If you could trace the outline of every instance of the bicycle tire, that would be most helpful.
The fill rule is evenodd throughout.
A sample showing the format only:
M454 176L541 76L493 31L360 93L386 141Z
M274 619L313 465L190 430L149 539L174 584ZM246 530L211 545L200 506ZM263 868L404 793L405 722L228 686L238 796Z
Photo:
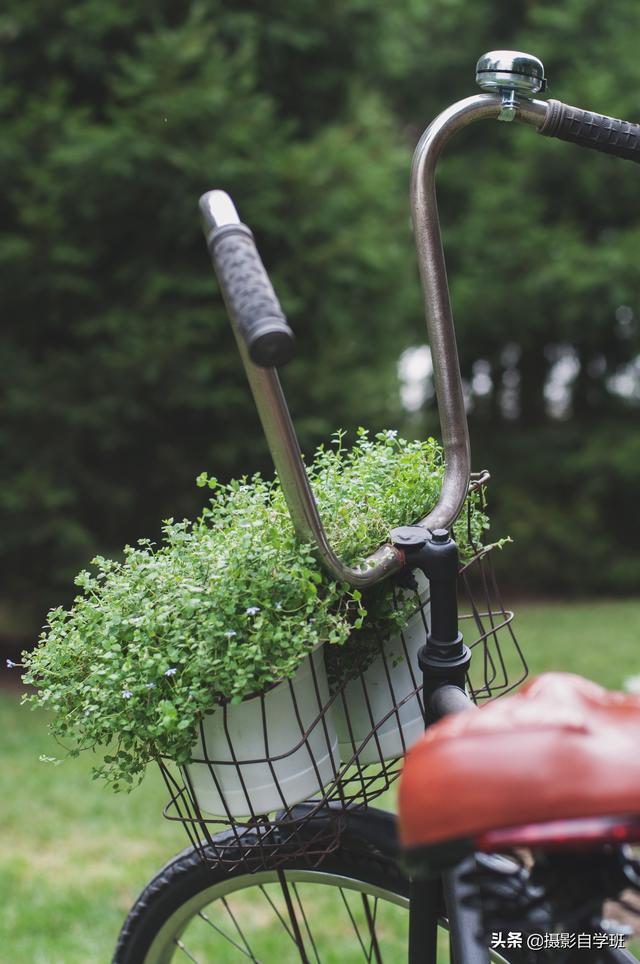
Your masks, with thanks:
M179 947L176 940L181 940L185 929L203 908L212 902L253 887L256 892L267 884L279 885L278 868L250 874L243 870L230 871L225 867L207 867L197 852L190 848L176 856L147 885L132 908L122 928L112 964L168 964ZM295 859L285 862L280 868L290 886L328 883L335 888L342 881L346 888L355 892L363 886L370 897L386 895L384 899L396 900L408 905L408 883L398 870L393 860L381 855L377 858L339 850L327 856L318 869L310 869L304 861ZM246 949L238 952L238 960L252 960ZM298 958L280 957L278 964Z
M179 950L179 959L200 961L183 942L184 933L206 905L248 888L258 889L266 882L276 884L278 871L273 869L253 874L238 870L230 872L227 868L206 866L197 852L190 847L176 856L149 882L132 908L123 926L112 964L169 964ZM391 855L341 848L325 858L320 868L312 869L298 859L287 861L281 869L290 884L320 884L388 901L407 912L409 884ZM308 957L299 956L299 950L294 951L295 956L272 956L268 960L251 955L246 947L238 949L237 960L254 960L266 964L309 960L322 961L317 946L304 934L312 949ZM379 943L376 952L361 943L362 955L359 959L378 962L404 960L407 952L404 946L401 955L383 956ZM496 952L491 959L506 964L523 964L526 958L514 951L506 958ZM338 956L330 960L349 961L355 958L346 955L345 945L341 942ZM335 929L335 919L330 926Z
M129 913L120 933L112 964L170 964L180 947L178 959L219 964L247 959L264 964L286 964L293 960L320 964L361 960L396 963L406 959L409 882L399 866L395 816L377 808L346 812L340 847L326 856L318 867L310 869L307 861L293 854L276 869L267 866L251 874L244 868L241 859L251 841L249 835L238 845L236 869L232 869L213 860L205 862L201 851L188 847L170 860L145 887ZM367 949L357 934L362 953L348 954L346 940L339 944L339 956L319 954L312 938L310 942L312 956L296 950L294 956L280 917L276 926L286 944L284 952L270 948L267 955L253 955L241 946L237 955L193 956L182 939L195 920L205 919L208 939L212 922L202 915L203 907L229 897L253 891L261 901L267 886L273 886L281 901L282 882L278 871L302 907L296 888L312 887L313 903L320 910L320 939L336 928L336 914L316 897L330 885L332 898L344 897L343 889L362 904L359 913L371 898L377 910L380 899L402 915L403 934L390 955L383 955L376 929L392 931L396 921L383 914L378 918L373 914L373 939L371 935L371 914L365 915L370 941ZM515 894L522 894L522 882L518 883L513 875L491 875L493 897L509 903ZM529 964L532 954L524 949L511 948L506 951L492 953L492 960L509 964ZM639 964L628 951L611 948L598 954L598 964ZM501 859L483 855L479 859L486 871L501 864ZM534 931L553 929L543 916L537 919ZM441 894L436 912L445 926L444 902ZM256 916L258 902L248 903L252 918ZM312 936L308 921L303 912L302 921L309 931L304 938ZM238 951L238 928L232 944ZM312 823L322 822L322 816L316 816ZM541 962L540 954L534 954L532 959Z

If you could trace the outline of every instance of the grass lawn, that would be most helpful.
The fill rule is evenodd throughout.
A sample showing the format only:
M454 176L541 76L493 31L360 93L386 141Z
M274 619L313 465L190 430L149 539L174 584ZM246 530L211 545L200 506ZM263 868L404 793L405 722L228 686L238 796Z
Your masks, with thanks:
M90 780L90 759L82 758L56 766L39 763L38 754L57 754L47 735L45 715L20 708L16 689L0 689L0 731L2 735L2 792L0 796L0 824L2 831L0 869L0 960L9 964L101 964L109 961L122 918L144 883L167 858L185 845L181 831L161 818L165 790L158 775L152 772L141 787L129 796L115 795ZM616 602L553 604L528 604L519 607L515 627L533 673L556 668L578 672L612 687L619 687L627 677L640 673L640 600Z

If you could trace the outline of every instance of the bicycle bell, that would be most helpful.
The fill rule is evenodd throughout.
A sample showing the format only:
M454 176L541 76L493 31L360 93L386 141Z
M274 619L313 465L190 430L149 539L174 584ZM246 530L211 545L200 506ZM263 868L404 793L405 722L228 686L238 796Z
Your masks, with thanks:
M498 119L503 120L512 120L515 115L519 99L532 99L534 95L545 91L547 84L544 72L544 67L540 59L530 54L518 51L494 50L482 55L476 64L476 81L484 92L502 95L502 110Z

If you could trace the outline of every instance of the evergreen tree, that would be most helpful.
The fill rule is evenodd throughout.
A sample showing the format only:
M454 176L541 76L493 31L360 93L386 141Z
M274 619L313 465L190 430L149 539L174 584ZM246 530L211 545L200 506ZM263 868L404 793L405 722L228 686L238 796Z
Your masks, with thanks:
M199 229L195 202L212 186L228 189L251 228L298 339L297 357L282 375L303 447L308 450L338 426L377 428L402 422L395 367L402 349L426 340L406 198L411 152L422 129L439 110L474 91L473 65L481 52L500 46L529 50L543 58L556 98L638 122L640 66L635 50L640 8L629 0L604 7L592 0L465 3L461 0L262 1L186 0L174 2L8 0L0 24L2 226L0 261L4 292L0 436L4 468L0 492L3 604L26 611L34 624L70 585L71 575L97 550L116 553L124 541L157 533L160 517L195 513L201 500L192 480L203 468L224 478L270 465ZM517 537L510 564L527 586L549 589L634 588L639 574L634 557L640 529L632 497L640 482L640 461L629 423L638 415L638 281L637 166L544 138L521 126L485 123L461 134L441 162L439 196L463 371L471 387L474 460L493 469L498 523ZM572 373L561 409L549 407L550 381L563 357ZM403 427L421 434L436 426L432 407ZM548 567L549 546L558 562L557 573Z

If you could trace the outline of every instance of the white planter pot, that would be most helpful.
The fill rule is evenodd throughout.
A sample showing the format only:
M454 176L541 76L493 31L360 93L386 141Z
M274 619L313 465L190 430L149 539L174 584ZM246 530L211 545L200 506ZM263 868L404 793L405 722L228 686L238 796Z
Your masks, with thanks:
M200 735L192 750L193 762L185 767L187 781L201 811L212 815L237 817L262 814L288 807L317 794L333 779L339 766L338 741L331 712L324 712L322 718L318 718L329 697L323 654L321 646L303 661L292 680L279 683L263 695L248 699L239 704L215 708L203 721L205 751ZM302 735L317 721L306 738ZM205 759L212 762L196 762Z
M430 607L427 601L423 607L411 616L403 633L391 637L384 645L384 659L381 655L357 678L349 682L336 700L334 716L339 742L341 759L345 764L357 754L357 765L364 765L402 756L424 731L424 722L420 695L409 696L422 680L417 661L417 653L426 641L423 613L429 625ZM429 596L429 583L425 576L418 570L414 575L418 583L418 589L422 602ZM366 740L375 727L376 733Z

